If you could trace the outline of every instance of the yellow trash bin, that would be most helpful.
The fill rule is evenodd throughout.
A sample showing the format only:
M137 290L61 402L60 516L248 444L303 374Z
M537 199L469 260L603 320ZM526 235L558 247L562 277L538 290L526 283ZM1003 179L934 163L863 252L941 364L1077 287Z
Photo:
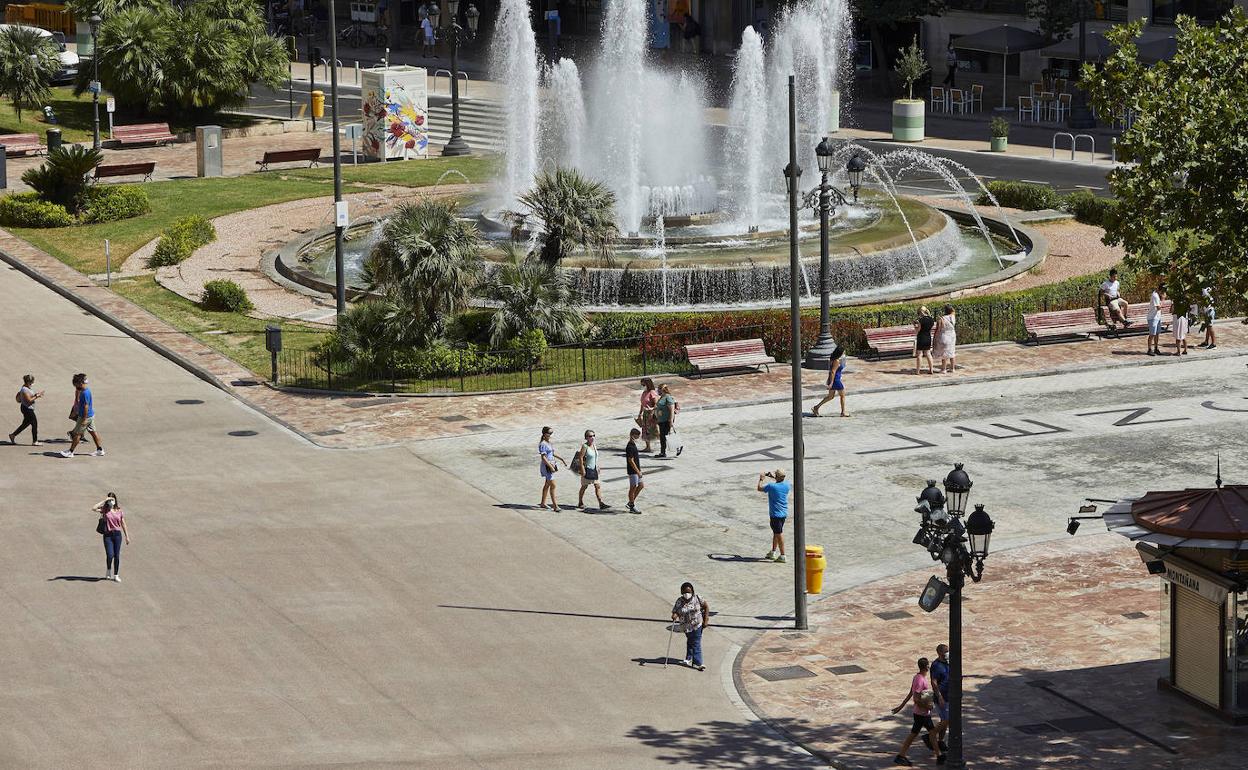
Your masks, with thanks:
M807 545L805 552L806 578L806 593L811 594L818 594L822 592L823 575L826 565L826 560L823 554L823 546Z
M312 103L311 109L313 117L318 118L324 117L325 96L323 91L314 89L311 93Z

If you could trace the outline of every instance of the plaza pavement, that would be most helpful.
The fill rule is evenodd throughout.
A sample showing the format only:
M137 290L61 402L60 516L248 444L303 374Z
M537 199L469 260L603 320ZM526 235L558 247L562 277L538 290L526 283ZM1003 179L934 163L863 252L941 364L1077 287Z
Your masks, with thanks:
M658 666L668 635L664 620L677 587L640 588L594 558L429 465L405 447L333 453L317 448L6 265L0 274L0 374L15 387L29 371L48 395L39 404L45 447L0 445L0 496L7 533L0 545L4 698L0 699L0 767L381 766L528 768L701 766L802 767L806 761L734 702L727 678L735 648L725 635L707 636L708 672ZM62 458L70 375L88 371L107 457ZM90 506L112 489L123 501L133 540L123 551L121 584L97 581L105 565Z

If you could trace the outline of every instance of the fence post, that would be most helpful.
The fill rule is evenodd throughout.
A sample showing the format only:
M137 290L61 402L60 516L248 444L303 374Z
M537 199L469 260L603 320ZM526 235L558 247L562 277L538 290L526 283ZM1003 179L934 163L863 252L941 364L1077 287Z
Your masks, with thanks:
M643 368L643 376L648 376L648 365L647 356L644 337L643 337L640 345L642 358Z
M1048 313L1049 307L1049 302L1048 297L1049 296L1045 295L1043 301L1043 311Z
M395 370L392 362L390 368L390 376L392 389L392 393L397 393L397 380Z
M994 341L995 337L993 328L994 324L994 305L989 303L988 310L988 342Z
M464 369L464 349L461 347L459 357L459 376L461 392L465 392Z
M332 353L327 353L327 363L326 367L327 379L327 390L332 390Z
M533 367L534 363L533 356L529 354L528 379L528 387L531 388L533 387Z
M582 381L587 383L587 370L586 349L583 341L581 344L582 371L583 377Z

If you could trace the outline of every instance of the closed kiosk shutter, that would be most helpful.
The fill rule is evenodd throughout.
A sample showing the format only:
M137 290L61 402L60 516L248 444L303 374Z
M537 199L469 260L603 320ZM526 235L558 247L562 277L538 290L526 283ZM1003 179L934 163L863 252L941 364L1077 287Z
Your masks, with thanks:
M1174 638L1173 661L1175 676L1174 685L1179 689L1215 707L1219 707L1220 679L1220 606L1183 586L1174 585L1175 601L1173 618Z

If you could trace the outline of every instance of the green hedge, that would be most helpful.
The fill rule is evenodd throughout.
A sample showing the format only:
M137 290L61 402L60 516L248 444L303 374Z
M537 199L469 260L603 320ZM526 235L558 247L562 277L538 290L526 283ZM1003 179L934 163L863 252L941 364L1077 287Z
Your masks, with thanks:
M1100 197L1087 190L1080 190L1066 196L1064 203L1065 210L1072 214L1079 222L1104 228L1108 218L1112 216L1117 209L1117 200L1113 198Z
M254 305L247 296L245 290L234 281L219 279L206 282L202 292L200 303L204 309L212 311L245 313L254 309Z
M35 193L29 192L0 197L0 225L9 227L50 228L66 227L74 224L74 217L60 204L44 201Z
M152 268L179 264L193 254L195 250L216 240L215 228L210 221L199 215L189 215L175 220L164 232L153 253L147 260L147 267Z
M1003 207L1027 210L1057 209L1062 206L1062 198L1051 186L1004 180L992 180L986 186L989 192L996 197L998 204ZM979 206L992 205L987 193L981 193L976 202Z
M81 221L85 223L101 223L126 219L149 213L151 209L150 199L146 190L137 185L107 185L89 188L82 197Z

